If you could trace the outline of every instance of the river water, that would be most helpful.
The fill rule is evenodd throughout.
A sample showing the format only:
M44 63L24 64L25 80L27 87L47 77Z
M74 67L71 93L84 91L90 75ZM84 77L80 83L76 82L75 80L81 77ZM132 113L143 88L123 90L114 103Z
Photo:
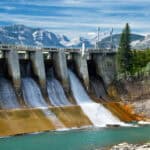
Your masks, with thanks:
M140 127L131 127L111 128L104 128L84 130L79 130L50 132L42 133L34 135L27 135L17 136L1 139L0 140L0 149L3 150L94 150L101 147L108 146L115 144L122 143L120 142L138 143L142 143L150 141L150 126L142 126Z

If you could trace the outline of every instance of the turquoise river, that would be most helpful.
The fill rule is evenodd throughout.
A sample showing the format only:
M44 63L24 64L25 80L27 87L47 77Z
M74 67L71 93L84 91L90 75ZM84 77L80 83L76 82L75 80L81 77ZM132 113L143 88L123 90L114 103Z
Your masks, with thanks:
M48 132L36 134L29 134L3 138L0 139L0 150L94 150L101 147L108 146L119 143L123 142L136 143L142 143L150 141L150 126L142 126L140 127L130 127L110 128L89 129L87 129L77 130Z

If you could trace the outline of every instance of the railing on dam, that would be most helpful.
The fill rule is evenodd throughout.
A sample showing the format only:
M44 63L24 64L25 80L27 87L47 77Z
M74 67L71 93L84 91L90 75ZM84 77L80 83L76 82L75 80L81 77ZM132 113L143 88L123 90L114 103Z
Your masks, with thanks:
M0 44L0 51L7 51L13 49L13 50L22 51L29 51L29 52L41 50L44 52L58 52L63 50L64 52L69 53L80 53L82 49L83 48L68 48L52 47L45 47L31 46L15 45L4 44ZM116 49L112 49L96 48L86 48L85 51L85 53L116 53Z

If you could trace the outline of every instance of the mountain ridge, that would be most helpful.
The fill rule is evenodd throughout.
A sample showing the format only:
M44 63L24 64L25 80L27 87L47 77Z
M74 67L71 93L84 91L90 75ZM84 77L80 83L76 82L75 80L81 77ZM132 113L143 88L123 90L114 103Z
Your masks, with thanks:
M83 41L84 41L87 47L93 47L93 46L90 42L90 41L85 38L81 37L74 39L72 39L72 40L65 35L61 35L48 31L44 30L44 29L28 27L24 25L9 25L11 26L6 26L0 27L0 43L5 44L11 44L32 46L36 46L55 47L81 47Z
M83 37L79 37L71 39L68 36L64 35L57 34L53 32L48 31L44 29L38 28L34 28L19 24L15 24L17 25L1 26L0 29L0 43L4 44L21 45L31 46L46 47L63 47L80 48L82 47L82 43L84 42L86 47L90 48L95 46L94 41L96 42L96 38L92 38L90 39ZM141 35L135 34L131 34L131 45L133 49L141 49L149 47L150 49L150 35L146 36L146 37ZM106 48L110 48L111 44L110 43L111 39L110 36L106 36L99 42L98 43L99 47ZM115 34L112 36L113 42L113 47L118 48L120 38L121 34Z

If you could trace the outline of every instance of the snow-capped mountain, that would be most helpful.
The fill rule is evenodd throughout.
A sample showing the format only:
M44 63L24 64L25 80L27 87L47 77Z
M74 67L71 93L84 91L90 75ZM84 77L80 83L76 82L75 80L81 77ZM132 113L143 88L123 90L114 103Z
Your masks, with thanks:
M74 47L72 48L78 47L79 48L80 47L81 49L82 45L83 41L84 42L87 48L88 47L93 47L94 46L89 39L87 39L83 37L76 37L78 38L74 38L69 41L65 46L68 47Z
M38 28L32 28L22 25L14 25L10 26L0 27L0 43L7 44L15 44L22 45L37 46L54 47L81 47L83 40L85 43L86 47L91 47L93 46L88 39L81 37L74 39L70 40L67 36L63 35L59 35L55 33L51 32Z
M120 40L121 34L114 34L112 37L112 42L111 41L111 37L110 36L106 37L99 42L98 45L99 47L106 48L110 48L111 44L112 43L114 48L118 48ZM139 41L144 39L144 36L135 34L131 34L131 45L132 43L133 42L138 41L139 39Z
M131 44L134 49L143 49L150 48L150 35L148 35L142 40L137 40L132 42Z
M63 35L61 36L51 32L46 31L42 29L36 28L35 29L33 28L27 27L23 25L11 25L13 26L9 26L1 27L0 30L0 42L6 44L18 44L22 45L39 46L54 46L61 47L65 46L62 44L69 41L69 39L65 36Z

